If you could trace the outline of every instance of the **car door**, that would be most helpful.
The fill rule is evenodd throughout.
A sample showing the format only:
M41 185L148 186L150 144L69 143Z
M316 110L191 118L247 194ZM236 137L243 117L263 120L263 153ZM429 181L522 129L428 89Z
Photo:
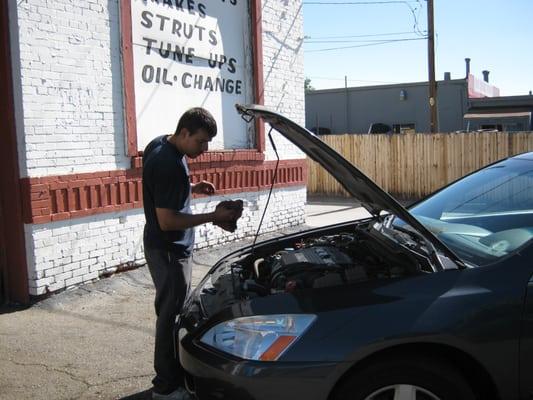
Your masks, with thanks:
M520 343L520 387L521 399L528 400L533 399L533 258L532 260L533 252L532 250L533 244L530 244L529 249L529 258L530 262L531 276L527 285L524 309L523 320Z

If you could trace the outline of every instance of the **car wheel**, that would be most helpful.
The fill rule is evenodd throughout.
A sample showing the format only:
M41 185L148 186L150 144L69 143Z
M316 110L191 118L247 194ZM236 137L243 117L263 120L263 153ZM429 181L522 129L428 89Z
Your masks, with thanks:
M475 400L476 396L464 378L451 366L447 363L429 358L421 358L384 360L370 364L361 369L357 370L341 382L340 386L335 390L333 398L339 400Z

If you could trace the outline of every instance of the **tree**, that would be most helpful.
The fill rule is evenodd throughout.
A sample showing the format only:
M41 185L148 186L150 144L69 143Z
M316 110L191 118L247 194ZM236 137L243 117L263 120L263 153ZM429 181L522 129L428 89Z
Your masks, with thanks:
M305 78L304 83L304 90L306 93L311 91L315 90L313 86L311 84L311 79L309 78Z

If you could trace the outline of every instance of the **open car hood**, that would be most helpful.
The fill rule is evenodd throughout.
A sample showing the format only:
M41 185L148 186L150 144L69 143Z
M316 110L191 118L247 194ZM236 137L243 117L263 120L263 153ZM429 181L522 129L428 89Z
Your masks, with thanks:
M378 216L383 212L393 214L407 223L425 237L435 248L438 252L457 263L459 267L464 267L464 263L460 259L392 197L384 191L362 172L311 132L295 123L289 119L260 105L242 105L236 104L237 111L248 121L254 118L260 117L294 144L308 156L323 167L373 216ZM441 267L443 263L441 259Z

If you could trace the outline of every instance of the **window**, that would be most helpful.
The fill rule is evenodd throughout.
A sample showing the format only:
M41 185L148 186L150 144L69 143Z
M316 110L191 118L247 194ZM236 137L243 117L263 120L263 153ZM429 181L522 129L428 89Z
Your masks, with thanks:
M502 125L500 124L481 124L480 130L489 130L502 131Z
M451 249L460 256L476 265L485 265L511 253L533 238L533 164L532 160L510 159L488 167L464 178L442 190L411 209L411 213Z
M405 123L401 124L394 124L393 127L393 132L396 133L402 134L407 133L415 133L415 124L413 123Z

